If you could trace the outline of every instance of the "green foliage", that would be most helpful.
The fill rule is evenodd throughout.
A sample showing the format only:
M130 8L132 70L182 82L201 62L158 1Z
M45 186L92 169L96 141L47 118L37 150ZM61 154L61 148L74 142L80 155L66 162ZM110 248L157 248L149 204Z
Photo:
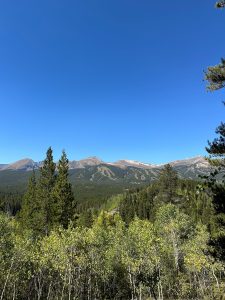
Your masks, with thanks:
M0 214L0 259L0 299L24 299L28 296L29 292L29 280L31 276L32 271L30 258L31 258L32 241L29 235L26 231L20 232L18 224L15 220L4 215Z
M149 187L127 192L122 196L118 204L119 208L118 209L124 221L128 224L137 216L142 219L147 219L154 222L156 216L156 212L164 203L173 203L185 213L189 215L192 222L196 223L201 222L213 230L215 224L214 213L214 208L212 202L212 195L207 193L206 191L201 190L201 182L198 182L187 180L177 178L176 174L170 167L168 173L163 169L162 174L159 180L152 183ZM170 175L172 179L172 184L169 183Z
M176 206L172 204L168 204L161 207L157 212L155 226L156 224L156 230L158 234L161 238L163 251L166 255L170 255L166 258L166 262L169 264L169 268L175 273L181 270L182 257L181 252L182 245L188 237L192 228L191 219L185 214L180 212ZM169 256L172 258L172 263L169 259Z
M42 218L42 209L41 211L42 205L37 200L37 185L36 181L35 172L33 171L32 175L29 180L28 187L23 199L22 208L19 214L19 217L21 221L23 229L24 228L29 228L34 231L38 229L39 227L39 223Z
M219 137L214 139L212 142L208 142L209 147L206 147L206 149L210 156L209 158L209 162L214 166L219 167L219 170L217 171L222 171L224 176L225 164L225 123L221 123L221 125L216 129L216 133L220 136Z
M162 199L162 201L166 203L175 201L175 199L177 195L176 193L178 185L178 177L177 172L173 169L171 165L167 164L163 169L160 174L159 179L160 192L160 196Z
M214 255L219 258L224 260L225 254L225 187L225 123L222 122L217 128L216 133L220 136L212 141L213 142L208 142L208 147L205 148L209 154L209 161L213 166L217 167L209 176L205 176L205 185L208 192L212 197L212 202L214 207L215 213L215 223L214 230L212 233L212 244L214 247ZM212 67L208 67L205 77L209 84L208 89L212 91L220 89L225 87L225 60L221 58L221 63L217 65ZM225 1L223 0L216 3L216 7L221 8L225 7Z
M0 291L1 299L88 299L118 299L219 299L223 291L224 265L210 255L208 244L210 234L202 224L195 225L190 222L189 217L172 204L165 204L156 213L156 219L153 223L136 217L127 227L118 214L112 214L102 211L96 219L90 228L80 227L64 229L60 228L52 230L50 234L37 240L31 238L30 232L20 231L17 221L4 215L0 215L0 228L1 232L0 243L0 269Z
M32 299L36 300L75 299L160 299L223 299L225 287L225 189L224 178L218 175L224 171L225 139L225 124L221 123L216 132L220 137L209 143L207 150L210 155L210 163L218 167L206 180L204 184L178 178L177 174L170 165L166 165L159 176L159 180L146 187L128 191L110 199L91 195L96 186L85 186L91 189L84 204L79 198L78 211L69 179L68 160L64 151L59 162L57 174L51 147L47 152L46 158L38 176L33 172L23 199L22 208L17 218L12 217L20 206L20 195L11 190L0 194L0 287L0 299ZM220 64L209 68L206 74L210 91L225 87L225 59ZM108 192L109 187L105 184L103 195L113 195L115 191ZM225 7L225 1L220 1L215 5L219 8ZM119 192L123 192L123 187L117 186ZM27 175L21 178L22 182Z
M223 206L215 208L215 195L197 182L178 178L177 174L168 164L162 171L158 180L146 187L128 191L101 202L89 204L88 209L77 213L71 186L69 182L68 161L64 151L60 160L57 173L50 148L39 176L36 180L35 172L31 177L23 201L23 206L18 218L0 215L0 258L0 299L49 299L147 299L219 299L223 294L225 278L223 258L218 249L222 248L223 226L217 226L224 221L222 212ZM225 194L220 188L221 196ZM43 190L48 196L43 196Z
M76 225L80 227L91 227L93 225L94 219L94 214L93 209L87 209L87 210L80 214L77 219L76 221Z
M52 149L50 148L46 152L46 157L40 170L40 175L37 183L34 171L29 181L28 188L23 201L22 209L19 215L20 222L23 228L31 229L37 237L40 235L48 235L53 228L61 225L65 228L67 228L70 222L74 221L74 218L76 210L76 205L71 185L68 179L69 175L68 168L69 170L68 161L65 151L63 151L61 159L59 161L58 168L58 172L56 175L56 165L53 160Z
M7 215L15 216L17 212L21 209L21 205L23 196L20 192L12 190L10 191L7 189L5 190L0 191L0 211L9 214Z
M217 90L222 88L225 87L225 60L223 59L221 59L221 63L215 66L212 66L208 67L205 77L205 78L208 82L209 83L208 88L211 91Z
M120 200L119 205L119 211L123 219L127 224L133 220L135 216L138 216L139 218L152 220L154 218L155 210L156 202L155 204L157 194L159 193L159 187L157 183L152 183L149 187L135 190L136 191L129 191L124 194L123 199Z
M68 163L69 163L68 159L67 159L65 151L63 151L61 158L59 161L58 168L58 173L57 175L55 184L52 191L53 202L52 207L53 223L57 225L62 224L63 228L67 228L69 224L69 222L73 220L74 214L76 207L74 196L72 191L72 187L69 181L68 180L69 172L68 174L69 167Z
M55 172L56 170L56 165L53 160L53 156L51 146L47 151L45 161L44 159L43 165L40 169L40 176L39 181L37 185L36 201L40 207L39 211L41 216L41 218L39 218L39 226L38 230L40 230L40 233L44 234L48 234L50 231L54 223L53 220L54 216L54 212L53 197L52 192L55 184L56 176Z

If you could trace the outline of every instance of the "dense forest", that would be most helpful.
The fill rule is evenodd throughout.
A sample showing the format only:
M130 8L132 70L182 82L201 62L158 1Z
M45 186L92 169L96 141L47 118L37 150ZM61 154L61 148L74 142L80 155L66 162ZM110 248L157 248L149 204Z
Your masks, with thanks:
M180 179L174 169L169 165L165 166L158 179L147 187L131 190L110 198L104 202L80 212L68 179L68 160L64 151L57 167L53 160L52 148L49 148L38 178L34 171L29 181L27 190L23 198L22 205L14 216L4 213L0 214L0 225L1 235L0 242L1 268L0 277L1 299L220 299L224 293L225 283L224 265L225 237L225 212L224 205L225 191L223 179L217 180L217 173L222 171L223 160L217 160L218 166L212 174L198 181ZM208 146L211 153L216 142L221 142L216 140Z

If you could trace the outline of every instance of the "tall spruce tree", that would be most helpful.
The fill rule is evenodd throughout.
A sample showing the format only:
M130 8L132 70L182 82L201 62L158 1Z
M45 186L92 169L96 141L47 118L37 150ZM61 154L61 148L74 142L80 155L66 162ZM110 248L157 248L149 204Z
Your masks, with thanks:
M22 208L20 212L19 217L22 227L25 228L30 229L34 231L38 231L40 230L40 226L42 219L42 207L41 203L37 200L37 192L36 194L37 189L37 185L36 180L35 171L33 170L32 174L29 180L27 190L24 196L22 204Z
M47 151L45 161L44 159L43 165L40 169L40 177L39 182L37 186L37 203L41 203L42 221L40 225L42 233L48 235L53 225L54 215L54 209L52 193L55 183L56 179L56 175L55 173L56 169L56 165L53 160L53 152L50 146Z
M174 201L177 195L177 191L176 191L178 184L178 176L176 170L174 170L170 164L166 164L162 170L159 177L160 195L159 195L162 201L166 203Z
M76 204L75 202L71 184L68 179L69 175L69 162L66 155L65 151L63 151L62 154L60 161L59 159L58 168L58 173L53 191L52 193L53 199L52 207L53 211L53 221L55 225L60 224L65 228L67 228L69 224L70 220L72 220L75 213L76 208Z

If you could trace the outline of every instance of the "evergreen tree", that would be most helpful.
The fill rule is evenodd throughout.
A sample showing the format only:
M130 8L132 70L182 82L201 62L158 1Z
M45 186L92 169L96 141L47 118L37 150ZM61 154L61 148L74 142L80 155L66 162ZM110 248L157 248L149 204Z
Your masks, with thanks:
M217 90L221 88L225 87L225 59L221 58L221 63L217 65L208 67L205 77L209 84L207 88L211 91Z
M219 137L214 139L212 142L208 142L208 147L206 147L206 149L210 156L210 163L215 166L217 166L221 169L220 170L225 168L225 123L222 122L220 126L217 127L216 132L219 136Z
M50 146L47 151L45 161L44 159L43 165L40 169L40 177L39 182L37 188L37 202L41 203L42 219L42 224L40 224L41 229L41 233L48 234L53 224L54 215L54 209L52 193L55 184L56 178L55 169L56 171L56 165L53 160L53 152Z
M225 123L221 122L221 124L217 127L216 132L219 136L218 138L215 138L213 142L208 142L208 147L206 147L206 149L212 159L209 160L211 164L224 168L225 168ZM208 88L208 90L213 91L220 89L225 87L225 60L221 58L221 63L217 65L212 67L208 67L205 78L208 82L209 83Z
M163 202L167 203L169 202L173 202L175 199L177 195L178 177L177 173L172 167L170 164L166 164L160 174L159 178L160 194L160 198L162 198Z
M221 258L225 258L225 123L221 123L221 124L217 129L216 133L220 134L219 138L215 138L213 142L208 142L208 147L206 149L210 156L209 159L210 164L214 166L215 168L213 172L211 172L209 176L206 176L206 185L213 200L212 202L214 207L215 215L215 228L213 233L212 231L213 243L215 247L215 251L217 257L218 255Z
M93 225L94 219L94 214L92 209L87 209L87 210L80 214L78 218L77 216L76 225L79 227L89 227L89 228Z
M213 240L213 245L215 246L215 250L216 256L222 257L220 259L225 259L225 123L222 122L220 126L216 129L216 133L220 135L212 142L208 142L208 146L206 149L210 156L209 161L212 165L218 167L206 179L206 183L212 195L213 199L213 204L216 215L215 217L216 221L217 229L214 233ZM208 67L205 77L209 84L207 88L211 91L217 90L225 87L225 60L221 58L221 63L217 65L212 67ZM217 2L216 7L221 8L225 7L225 0L220 0L222 1ZM223 180L218 180L218 173Z
M69 223L73 218L75 214L76 204L75 202L71 184L68 179L69 175L69 171L68 173L69 167L69 162L66 155L65 151L63 151L61 158L59 161L58 168L58 173L52 195L53 195L53 203L52 208L53 218L53 222L56 224L62 224L64 228L67 228Z
M37 186L35 172L34 169L29 180L28 187L23 199L22 208L20 212L19 217L22 227L25 228L30 229L34 231L39 230L42 219L42 207L41 203L37 200L37 193L36 195L37 190Z

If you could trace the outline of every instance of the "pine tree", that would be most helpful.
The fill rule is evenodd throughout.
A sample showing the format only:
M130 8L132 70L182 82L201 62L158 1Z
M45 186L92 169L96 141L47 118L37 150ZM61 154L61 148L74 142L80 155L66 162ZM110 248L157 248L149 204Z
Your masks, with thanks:
M39 182L37 188L37 202L42 204L41 205L42 219L42 224L40 224L41 229L42 233L46 234L50 234L49 233L52 227L53 223L54 216L53 215L54 211L53 207L54 207L53 203L52 192L55 184L56 178L55 169L56 171L56 165L53 160L53 152L50 146L47 151L45 161L44 159L43 165L40 169L40 177Z
M225 123L221 122L221 123L216 129L216 134L220 135L217 139L216 137L213 142L208 142L208 147L206 147L207 152L210 154L209 161L212 165L220 167L225 168ZM211 91L214 91L225 87L225 60L221 58L221 63L215 66L208 67L205 77L209 84L207 88ZM225 1L221 1L221 3L224 2Z
M209 91L219 90L218 89L225 87L225 59L221 58L221 63L217 65L208 67L207 71L205 75L205 79L207 80L209 84L207 88L208 88Z
M80 214L76 221L76 225L79 227L86 227L91 228L93 224L94 220L94 216L93 211L92 209L87 209L87 210Z
M208 147L206 149L210 156L209 159L210 164L214 166L215 170L211 172L209 176L206 176L206 184L210 190L213 200L213 204L215 213L216 229L213 235L213 243L215 247L215 251L217 256L224 258L225 256L225 123L221 123L221 125L217 128L216 133L219 134L219 138L215 138L212 142L208 142Z
M217 229L214 234L214 238L213 243L215 247L215 251L216 255L224 259L225 255L225 123L222 122L218 128L216 129L216 133L219 134L219 138L215 138L213 142L208 142L208 146L206 149L210 156L209 161L212 165L217 167L206 179L206 183L208 187L211 192L213 199L213 206L214 206ZM217 65L212 67L208 67L205 77L209 84L207 88L211 91L217 90L225 87L225 60L221 58L221 63ZM225 1L222 0L216 3L216 7L221 8L225 7ZM218 173L220 177L218 181Z
M210 154L210 160L209 160L212 165L217 166L221 169L224 169L225 167L225 123L221 122L220 126L217 127L216 132L219 136L219 137L214 139L212 142L208 142L208 147L206 147L207 152Z
M53 220L55 224L59 224L63 225L64 228L67 228L69 224L70 220L72 220L74 215L75 215L76 204L75 202L71 184L68 179L69 175L69 167L68 162L69 164L66 154L64 150L62 153L61 159L59 160L58 169L58 174L53 191L52 196L53 194L53 203L52 207L53 209Z
M37 201L37 196L36 192L37 190L37 186L35 173L34 169L29 180L28 187L23 199L22 208L20 212L19 217L22 227L25 228L30 229L34 231L38 230L41 223L42 215L42 209L41 203Z
M172 202L174 202L173 201L177 194L176 190L178 185L178 177L177 173L172 167L170 164L166 164L160 174L159 179L160 192L160 196L165 203Z

